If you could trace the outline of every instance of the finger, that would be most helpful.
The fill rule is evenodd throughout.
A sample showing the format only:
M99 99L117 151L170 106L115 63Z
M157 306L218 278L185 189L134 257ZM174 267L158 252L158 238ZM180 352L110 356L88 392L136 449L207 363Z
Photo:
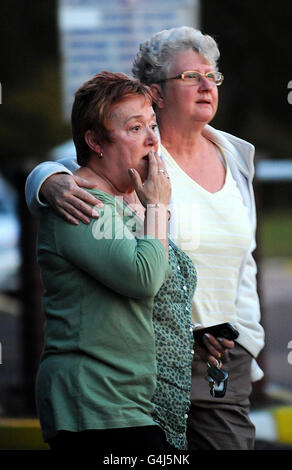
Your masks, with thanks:
M130 179L131 177L135 190L137 193L143 189L143 186L142 181L140 175L135 169L131 168L127 171L129 171Z
M82 210L86 208L85 207L88 203L92 206L98 206L103 207L103 203L97 198L92 194L82 188L76 187L72 193L72 196L81 201L82 205L83 206L79 208ZM82 201L87 204L84 205Z
M157 161L159 168L164 169L167 173L167 168L165 162L158 153L156 153Z
M101 209L100 206L96 206L92 208L92 210L91 214L92 218L97 218L95 219L99 218L99 209Z
M95 187L96 185L97 184L93 182L89 182L88 180L77 175L73 175L73 177L75 181L78 186L87 187L85 188L91 189Z
M229 340L225 338L218 337L217 339L220 344L226 349L233 349L235 345L234 341L230 340Z
M222 355L222 353L217 351L212 345L206 345L206 349L207 348L209 353L214 357L217 359L221 359Z
M158 173L158 162L157 155L152 151L150 151L148 157L149 162L148 173L148 178L146 179L150 180L157 179Z
M87 204L87 202L83 202L78 196L79 195L73 195L69 198L64 201L66 202L88 217L95 217L99 215L98 212L99 209L103 208L103 203L99 200L97 201L94 197L94 200L92 200L92 204Z
M89 223L91 218L99 218L99 209L103 208L103 204L100 200L95 206L89 205L83 202L78 198L70 194L69 198L56 199L54 206L57 211L63 209L63 211L67 212L72 215L77 217L80 220L86 223Z
M67 221L74 225L78 225L79 224L79 220L72 216L70 213L63 209L59 207L58 209L58 213Z
M214 356L210 355L208 357L208 361L210 365L214 366L220 369L222 366L222 364L221 360L216 359Z
M162 174L166 179L170 180L170 177L169 177L166 165L164 161L162 159L157 153L156 156L157 158L158 172L160 176ZM169 185L170 183L170 181L169 180Z
M214 348L220 352L223 352L224 348L225 349L223 345L219 342L217 338L216 338L212 335L208 333L205 333L204 336Z
M215 358L220 359L223 353L224 353L224 349L212 335L206 334L203 336L203 340L205 345L208 350Z
M77 209L76 206L71 204L70 202L64 201L61 207L59 205L59 209L61 212L61 210L67 214L66 218L71 217L75 220L80 221L81 221L86 224L89 224L91 220L92 214L92 207L90 213L88 217L84 212ZM88 205L87 208L89 207Z

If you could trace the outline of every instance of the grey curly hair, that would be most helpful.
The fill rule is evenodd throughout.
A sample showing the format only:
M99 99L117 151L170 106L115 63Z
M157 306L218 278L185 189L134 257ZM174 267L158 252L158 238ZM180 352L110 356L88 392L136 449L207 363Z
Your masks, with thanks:
M200 31L191 27L183 26L159 32L152 36L151 38L140 45L139 51L134 59L132 71L134 77L139 79L143 83L147 85L158 82L167 78L169 66L175 53L191 49L196 51L200 54L217 70L217 64L220 54L216 41L210 35L205 35Z

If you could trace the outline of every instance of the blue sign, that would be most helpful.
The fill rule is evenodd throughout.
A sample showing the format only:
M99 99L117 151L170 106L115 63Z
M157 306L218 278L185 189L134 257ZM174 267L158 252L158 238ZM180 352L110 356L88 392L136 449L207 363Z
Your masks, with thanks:
M58 18L62 64L63 109L65 119L69 118L75 91L81 84L95 74L103 70L125 73L131 75L132 63L141 43L152 35L161 30L184 25L198 27L199 5L199 0L63 0L59 0L58 13Z

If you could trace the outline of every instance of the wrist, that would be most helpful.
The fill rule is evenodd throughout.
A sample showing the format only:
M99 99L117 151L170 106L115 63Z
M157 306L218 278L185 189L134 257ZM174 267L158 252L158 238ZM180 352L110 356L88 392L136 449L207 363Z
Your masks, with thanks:
M168 221L170 220L171 216L171 212L168 206L164 204L160 203L148 203L145 208L145 212L146 212L152 209L153 210L159 211L160 210L166 211L168 215Z

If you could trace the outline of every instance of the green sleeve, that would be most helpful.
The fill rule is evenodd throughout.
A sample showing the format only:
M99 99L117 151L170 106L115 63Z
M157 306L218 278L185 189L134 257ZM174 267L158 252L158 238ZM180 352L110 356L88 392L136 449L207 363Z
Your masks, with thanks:
M97 220L92 220L89 225L84 224L72 225L53 214L55 226L54 232L57 253L76 266L109 288L122 295L134 298L154 297L171 271L163 244L158 239L146 237L136 238L128 227L124 215L117 210L112 198L105 198L104 203L104 211Z

